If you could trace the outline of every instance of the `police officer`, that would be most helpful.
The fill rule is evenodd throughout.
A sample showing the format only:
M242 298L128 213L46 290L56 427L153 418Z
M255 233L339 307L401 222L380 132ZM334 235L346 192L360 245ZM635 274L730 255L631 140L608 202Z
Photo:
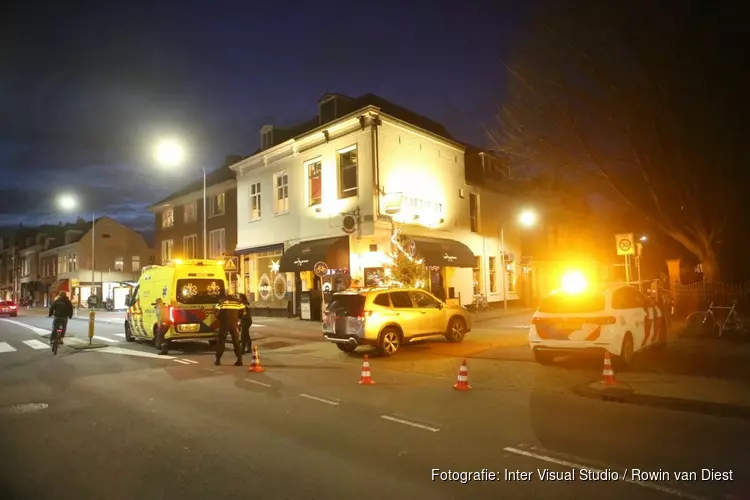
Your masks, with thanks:
M240 320L244 313L246 308L235 296L231 294L223 294L216 306L217 315L219 319L220 325L216 348L216 359L214 364L218 366L224 351L227 334L231 335L234 350L237 360L234 366L242 366L242 348L240 344L239 325Z
M242 347L243 353L249 353L252 349L252 340L250 336L250 329L252 325L252 317L250 313L250 305L246 294L242 293L238 295L240 300L245 307L245 310L241 318L242 329L241 332Z
M155 345L157 347L159 355L168 355L168 342L163 338L170 327L169 306L162 298L157 298L154 305L155 309L154 310L157 323L157 328L156 332Z

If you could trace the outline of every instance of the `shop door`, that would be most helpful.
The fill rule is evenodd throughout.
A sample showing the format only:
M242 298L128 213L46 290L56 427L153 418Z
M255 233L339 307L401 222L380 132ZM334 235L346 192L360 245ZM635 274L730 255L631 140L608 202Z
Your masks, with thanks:
M445 303L446 297L443 275L443 268L430 268L429 275L430 273L430 292L439 299Z

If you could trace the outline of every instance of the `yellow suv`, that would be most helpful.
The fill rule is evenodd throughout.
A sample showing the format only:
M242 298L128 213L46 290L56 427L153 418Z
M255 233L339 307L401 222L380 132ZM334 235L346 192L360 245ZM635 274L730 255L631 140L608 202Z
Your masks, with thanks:
M436 336L445 336L449 342L461 342L465 334L471 330L471 317L467 310L460 306L446 304L424 290L412 288L373 288L361 290L352 290L333 294L330 304L325 312L323 322L323 331L325 339L336 344L339 349L345 352L352 352L360 345L376 346L383 355L390 356L396 353L403 344L422 338Z

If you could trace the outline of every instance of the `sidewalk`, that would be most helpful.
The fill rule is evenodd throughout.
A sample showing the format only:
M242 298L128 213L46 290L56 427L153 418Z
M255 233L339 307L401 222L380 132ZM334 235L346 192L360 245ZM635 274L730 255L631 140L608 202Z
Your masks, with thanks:
M95 321L98 322L113 324L123 324L126 317L126 312L114 312L102 310L95 310ZM46 308L35 307L30 309L19 309L19 317L28 316L41 316L46 317L48 314L48 309ZM74 320L89 321L89 309L81 308L82 309L77 309L73 318Z

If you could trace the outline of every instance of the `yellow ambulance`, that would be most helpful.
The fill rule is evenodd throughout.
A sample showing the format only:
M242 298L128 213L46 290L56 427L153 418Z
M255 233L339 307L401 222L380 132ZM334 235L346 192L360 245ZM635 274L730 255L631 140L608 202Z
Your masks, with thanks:
M146 266L142 271L135 288L126 302L128 309L125 324L126 341L132 342L138 339L153 341L157 350L166 355L171 341L206 339L215 340L219 325L214 313L214 307L228 287L222 260L187 260L176 259L165 265ZM158 299L168 308L169 318L169 328L164 337L165 343L158 342L157 334L157 303Z

